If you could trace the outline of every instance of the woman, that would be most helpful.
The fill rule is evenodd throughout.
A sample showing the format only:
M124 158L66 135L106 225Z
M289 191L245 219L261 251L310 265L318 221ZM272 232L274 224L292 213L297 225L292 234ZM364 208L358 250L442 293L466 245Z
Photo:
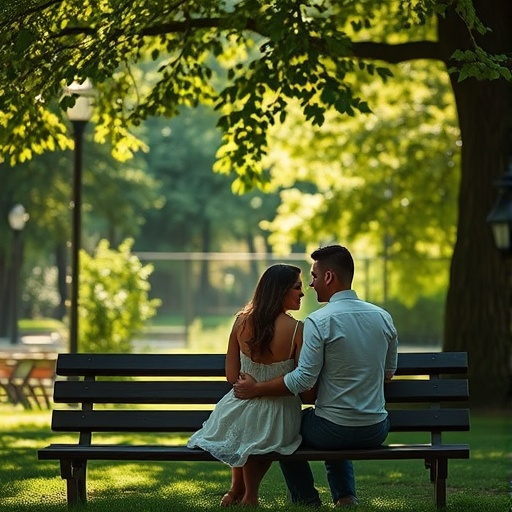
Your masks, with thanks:
M301 403L299 398L294 396L270 397L247 401L236 399L231 390L218 403L201 429L192 435L188 443L189 448L201 448L232 467L232 481L230 490L222 497L221 506L239 505L257 505L260 484L272 461L253 460L250 456L274 451L285 454L293 453L301 443L299 432L301 417ZM296 365L302 342L303 323L286 314L290 310L298 310L303 294L299 268L291 265L277 264L268 268L260 278L251 301L238 313L230 334L226 358L226 376L228 381L234 385L240 374L249 373L259 380L268 380L291 371Z

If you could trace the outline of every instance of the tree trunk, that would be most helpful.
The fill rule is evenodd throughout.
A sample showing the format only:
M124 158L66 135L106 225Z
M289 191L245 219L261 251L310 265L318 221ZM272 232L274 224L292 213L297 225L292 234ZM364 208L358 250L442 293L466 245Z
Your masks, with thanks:
M252 258L249 263L250 267L250 276L251 282L257 283L260 276L260 272L259 268L258 261ZM246 238L248 250L249 253L255 253L256 251L254 236L252 231L249 227L246 233Z
M196 301L200 314L212 314L211 306L214 302L212 299L212 288L210 278L210 262L207 258L200 261L200 267L199 286L197 292L197 297ZM205 216L203 221L201 241L202 245L202 253L208 253L211 251L211 239L212 237L210 221Z
M9 270L13 271L8 266L6 255L11 253L9 244L4 251L0 255L0 338L8 336L9 314L9 303L11 280L9 277Z
M446 301L444 350L463 350L469 353L470 394L475 405L504 405L510 390L510 349L512 340L510 326L510 272L507 262L494 246L491 231L486 219L497 196L497 190L494 183L505 170L509 153L512 148L512 85L503 80L481 81L470 79L458 83L455 75L452 79L463 143L462 152L457 235L450 271L450 284ZM486 25L492 27L492 34L484 37L481 44L487 51L512 54L512 2L508 0L475 0L476 12ZM439 23L439 44L451 55L452 50L463 45L467 32L456 15L449 15Z

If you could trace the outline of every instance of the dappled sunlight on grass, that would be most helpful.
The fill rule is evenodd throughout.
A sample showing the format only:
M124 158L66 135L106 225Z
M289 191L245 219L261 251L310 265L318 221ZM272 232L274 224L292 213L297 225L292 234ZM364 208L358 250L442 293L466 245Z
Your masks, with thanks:
M392 472L388 472L386 476L387 478L392 480L395 479L400 479L404 477L404 476L403 472L393 471Z
M6 435L5 438L8 444L10 449L25 449L23 448L37 449L38 445L31 439L21 439L17 438L13 435Z
M17 505L21 499L26 505L37 506L43 503L46 504L50 503L59 504L65 503L65 492L60 477L56 478L50 478L38 477L36 478L29 478L15 481L2 488L2 499L0 503L4 506L12 505L14 511L14 505Z
M215 462L179 462L89 461L88 466L88 507L77 507L76 512L188 512L214 509L220 511L219 500L229 487L231 479L229 466ZM37 449L53 442L77 442L77 434L53 434L50 428L50 413L46 411L26 411L0 406L0 512L66 512L66 482L60 478L59 461L37 461ZM508 480L510 461L507 456L509 440L509 419L505 416L474 416L471 431L452 442L468 442L471 447L471 459L449 461L448 496L448 512L506 512L508 508ZM356 461L355 468L360 504L357 512L437 512L433 500L433 488L422 460L404 460L400 461ZM283 512L304 512L310 509L289 506L284 481L278 464L273 464L261 487L261 509ZM103 444L125 442L132 444L150 443L181 444L189 437L163 434L135 435L109 435L98 437ZM323 463L313 463L312 467L325 510L333 510Z
M369 506L377 509L382 511L399 512L403 511L410 510L410 502L408 506L407 503L408 501L406 496L402 496L401 498L386 498L381 496L381 497L372 498L365 503L360 503L364 507Z
M161 481L162 469L161 465L154 463L137 463L133 462L123 463L116 462L107 466L103 463L96 463L90 461L88 470L90 477L98 480L98 484L103 488L109 488L128 489L132 487L136 488L161 486ZM95 467L101 465L100 467Z
M23 427L26 428L32 426L36 426L40 427L47 426L49 427L51 423L51 411L47 410L43 411L31 411L19 410L11 406L5 405L0 405L1 427L2 431L6 431L12 428L19 428L21 417L23 420Z
M485 452L481 450L473 450L472 454L472 458L476 460L481 459L500 459L504 457L507 457L507 453L504 451L497 451Z

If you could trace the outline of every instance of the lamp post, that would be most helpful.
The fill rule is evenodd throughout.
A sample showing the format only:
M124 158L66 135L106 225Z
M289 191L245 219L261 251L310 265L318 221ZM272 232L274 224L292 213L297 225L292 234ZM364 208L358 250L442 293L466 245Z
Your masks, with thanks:
M67 94L77 95L75 105L66 111L73 128L74 145L73 189L72 198L72 231L71 254L71 264L72 268L71 283L70 324L69 349L70 353L78 353L78 311L79 289L79 253L81 245L81 226L82 196L81 192L82 178L83 137L86 126L92 115L92 99L94 92L92 85L88 79L81 83L73 82L67 89Z
M502 177L496 184L499 190L499 194L492 210L487 217L487 221L491 226L496 247L504 254L512 256L512 158L507 170Z
M25 226L25 224L29 217L24 208L21 204L15 204L10 211L8 215L8 221L10 226L13 231L12 258L11 264L12 268L11 301L11 310L10 319L11 323L10 334L10 344L18 344L18 314L19 292L20 267L21 263L21 233Z

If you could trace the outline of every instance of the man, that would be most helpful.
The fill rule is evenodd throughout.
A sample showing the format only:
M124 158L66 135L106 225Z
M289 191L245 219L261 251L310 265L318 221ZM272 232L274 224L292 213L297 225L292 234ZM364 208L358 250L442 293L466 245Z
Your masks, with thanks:
M311 389L316 385L317 395L315 407L304 410L301 429L304 444L321 449L373 448L382 445L389 431L389 421L385 407L384 382L392 378L396 369L397 357L397 333L390 315L381 308L359 299L351 288L354 272L354 264L351 254L345 247L334 245L318 249L311 254L313 261L310 286L314 288L319 302L329 302L324 307L309 315L304 321L304 340L297 368L283 377L264 382L257 382L250 376L242 375L233 388L237 398L247 399L262 396L296 395ZM313 506L322 505L308 462L282 462L281 467L293 502ZM333 502L337 506L357 505L354 472L351 460L324 461Z

